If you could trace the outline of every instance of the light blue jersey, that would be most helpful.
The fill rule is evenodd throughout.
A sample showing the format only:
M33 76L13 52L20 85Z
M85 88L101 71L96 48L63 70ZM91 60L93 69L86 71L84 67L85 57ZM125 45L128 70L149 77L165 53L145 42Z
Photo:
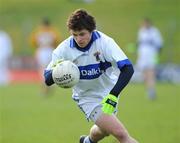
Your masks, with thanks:
M109 94L109 93L116 83L118 79L117 71L119 72L118 68L121 69L125 65L129 65L131 64L127 57L113 39L99 31L93 31L91 41L86 48L78 49L74 40L72 36L71 36L60 44L53 52L52 57L52 62L48 65L47 70L51 69L53 64L60 59L73 61L78 67L80 71L80 80L77 85L73 87L73 99L78 102L78 104L82 109L85 113L87 117L88 117L94 108L100 105L101 102L104 97Z

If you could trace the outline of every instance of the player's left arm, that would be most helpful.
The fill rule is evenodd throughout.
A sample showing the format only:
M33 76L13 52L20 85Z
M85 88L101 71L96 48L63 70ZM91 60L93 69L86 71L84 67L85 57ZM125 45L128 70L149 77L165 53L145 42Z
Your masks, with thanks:
M121 72L120 73L117 81L115 85L108 95L103 99L102 104L102 111L107 114L111 114L115 111L118 100L118 97L121 92L126 86L129 82L134 72L134 70L132 64L126 64L128 65L123 65L120 69Z
M120 70L121 71L118 78L117 82L113 88L110 92L110 94L114 95L114 96L118 97L121 92L124 88L129 82L134 72L134 70L133 66L129 60L127 59L123 61L121 61L118 63L125 62L125 64L121 66L118 67Z
M116 43L113 39L109 39L108 44L109 45L105 53L107 55L105 55L108 61L116 64L111 64L119 68L120 72L117 83L115 85L111 91L110 94L114 95L114 96L118 97L121 92L128 83L130 80L134 72L133 66L131 62L125 54L121 49Z
M111 114L115 111L118 100L118 97L123 89L124 89L129 82L134 72L133 66L129 59L128 59L124 53L117 44L113 41L112 42L112 49L107 50L109 51L109 55L107 55L108 60L112 62L116 62L117 67L120 69L120 73L118 79L116 83L108 95L103 99L102 104L102 110L104 113Z

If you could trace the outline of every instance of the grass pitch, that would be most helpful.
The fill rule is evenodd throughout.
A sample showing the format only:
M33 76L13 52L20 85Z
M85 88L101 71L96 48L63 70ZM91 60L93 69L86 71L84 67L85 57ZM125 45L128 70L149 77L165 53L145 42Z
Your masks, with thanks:
M5 87L0 87L0 142L3 143L74 143L78 142L79 136L88 133L92 123L88 123L79 109L71 98L71 90L66 90L55 87L53 95L45 98L39 95L39 84L18 84L16 85L12 85ZM120 99L119 110L118 116L128 129L131 135L137 138L140 143L176 143L180 142L180 104L180 98L178 94L180 91L180 86L167 84L157 84L158 97L156 101L150 101L146 98L143 85L139 84L130 84L123 92ZM116 143L116 140L110 136L99 143Z

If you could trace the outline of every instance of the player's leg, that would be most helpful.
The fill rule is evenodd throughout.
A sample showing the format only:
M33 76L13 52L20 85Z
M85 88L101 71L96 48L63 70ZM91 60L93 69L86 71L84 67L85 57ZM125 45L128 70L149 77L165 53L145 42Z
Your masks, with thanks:
M97 122L95 122L97 126L101 129L101 131L105 132L106 134L110 134L114 136L119 142L124 143L138 143L135 139L130 136L128 132L124 126L118 119L115 115L109 115L102 113L96 121Z
M103 113L101 109L101 107L98 107L91 113L90 118L96 125L95 125L91 128L89 136L85 138L85 142L79 142L82 143L96 143L102 139L110 134L114 136L120 143L121 140L121 143L137 143L137 141L131 137L128 133L128 132L121 122L119 121L115 115L108 115Z
M152 100L156 98L156 92L155 85L156 83L155 70L154 68L150 68L152 69L148 69L144 71L144 75L145 83L147 90L148 97Z
M90 131L89 135L85 137L86 136L81 136L80 141L80 143L96 143L102 139L106 136L108 136L108 134L104 131L100 129L97 125L93 125L90 130ZM102 113L101 106L99 106L95 108L90 115L89 119L95 123L96 121Z

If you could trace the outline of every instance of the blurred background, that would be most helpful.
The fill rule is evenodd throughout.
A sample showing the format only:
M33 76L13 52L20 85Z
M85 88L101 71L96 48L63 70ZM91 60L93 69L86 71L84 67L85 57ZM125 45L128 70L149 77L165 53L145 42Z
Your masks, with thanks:
M133 63L135 64L137 56L136 51L137 34L141 20L145 17L149 17L160 31L162 35L164 43L159 58L159 63L157 75L158 80L157 87L157 94L158 98L154 101L150 101L146 98L141 76L137 76L132 79L132 83L126 88L122 94L119 107L119 117L128 129L130 133L138 139L140 143L180 143L180 88L180 32L179 28L180 20L180 2L176 0L83 0L0 0L0 30L5 31L9 36L12 42L11 56L8 58L9 76L8 84L0 84L0 142L5 143L60 143L71 143L78 142L78 139L81 134L87 134L92 123L88 123L82 114L71 99L71 90L66 90L53 86L52 96L44 97L40 95L41 78L38 73L36 61L34 57L36 49L32 46L30 38L34 29L40 25L43 17L48 17L52 24L60 34L61 41L70 36L66 26L66 21L71 12L78 8L83 8L89 11L96 19L97 25L97 29L111 36L119 45ZM109 137L101 142L104 143L116 143L115 138ZM1 55L5 52L0 48ZM3 77L4 72L0 72L1 76Z

